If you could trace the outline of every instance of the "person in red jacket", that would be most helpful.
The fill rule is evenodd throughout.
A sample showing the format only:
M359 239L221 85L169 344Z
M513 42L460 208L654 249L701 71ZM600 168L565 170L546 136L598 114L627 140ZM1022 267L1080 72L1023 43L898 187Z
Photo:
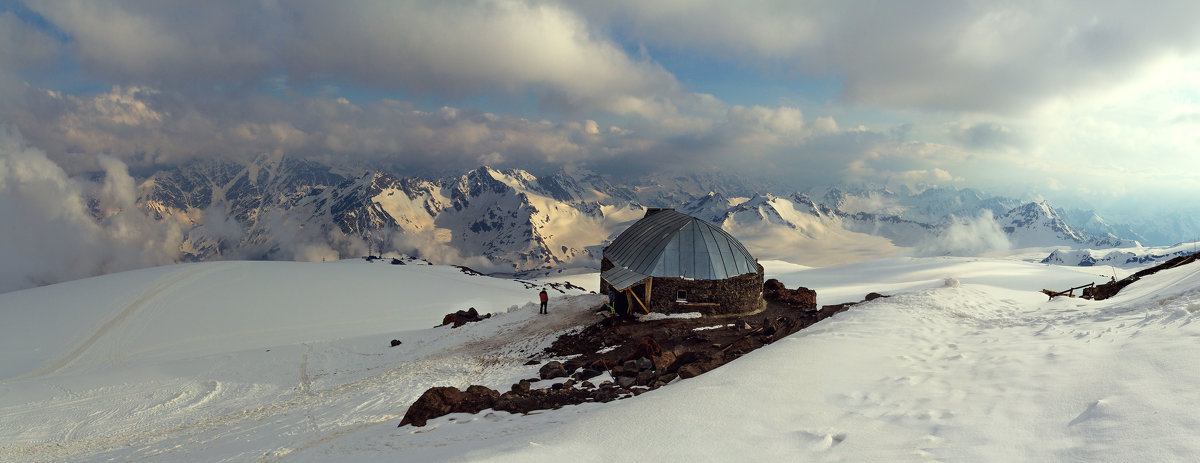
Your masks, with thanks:
M548 314L547 309L548 299L548 295L547 291L543 288L539 294L540 302L540 310L539 314Z

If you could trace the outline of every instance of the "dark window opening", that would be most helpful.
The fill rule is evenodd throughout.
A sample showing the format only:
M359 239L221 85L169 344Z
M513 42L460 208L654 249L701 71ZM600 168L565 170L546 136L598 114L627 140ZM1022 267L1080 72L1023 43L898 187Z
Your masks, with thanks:
M685 290L678 290L677 293L677 302L687 302L687 291Z

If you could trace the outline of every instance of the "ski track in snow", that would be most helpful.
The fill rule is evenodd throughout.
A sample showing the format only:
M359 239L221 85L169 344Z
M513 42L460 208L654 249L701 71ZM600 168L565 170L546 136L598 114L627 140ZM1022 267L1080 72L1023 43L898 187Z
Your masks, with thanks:
M13 378L7 381L24 380L40 377L60 371L69 366L98 342L116 328L121 326L124 321L144 307L151 301L169 294L172 289L189 280L219 271L237 263L233 262L221 262L207 265L197 265L184 268L163 277L166 281L157 283L128 305L113 317L98 327L92 334L63 357L35 372L23 377ZM113 346L110 357L114 359L121 357L119 340Z
M589 310L557 308L551 303L551 316L527 315L537 308L531 303L514 314L503 314L456 329L438 327L428 349L411 359L400 360L381 354L365 364L338 365L348 349L336 342L300 344L297 382L293 388L203 378L180 378L153 385L129 384L86 391L70 391L71 398L61 398L0 410L8 422L35 423L40 415L50 418L35 428L15 429L0 423L0 461L87 461L129 457L146 458L170 456L187 459L185 448L236 445L240 435L265 428L291 444L239 452L236 460L274 461L298 451L374 426L394 427L410 403L430 385L439 384L463 387L474 383L503 388L518 379L511 374L561 332L581 326L596 316ZM52 375L68 366L105 335L118 332L123 321L150 300L168 293L172 287L201 273L191 268L152 288L102 326L84 343L31 378ZM340 380L336 370L360 367L367 371L384 371L355 378L352 370ZM449 349L439 348L440 342L457 336L469 336L469 340ZM536 376L536 366L531 366L525 377Z

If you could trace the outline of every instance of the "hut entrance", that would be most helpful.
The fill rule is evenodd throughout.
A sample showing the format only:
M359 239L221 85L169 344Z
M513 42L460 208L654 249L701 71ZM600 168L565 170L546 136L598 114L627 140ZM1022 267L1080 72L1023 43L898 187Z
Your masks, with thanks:
M634 313L649 313L649 304L650 280L646 280L645 282L633 285L623 290L618 290L614 287L610 286L608 289L610 293L614 312L620 315L630 315Z
M646 280L645 282L634 285L623 291L627 294L628 304L628 308L633 312L649 313L649 296L650 280Z

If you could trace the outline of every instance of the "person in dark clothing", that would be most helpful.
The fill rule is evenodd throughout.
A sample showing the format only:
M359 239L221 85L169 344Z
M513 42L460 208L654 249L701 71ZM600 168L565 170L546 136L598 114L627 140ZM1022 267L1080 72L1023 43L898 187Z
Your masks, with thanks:
M540 310L539 314L548 314L547 310L548 298L548 292L543 288L539 294L540 302Z

